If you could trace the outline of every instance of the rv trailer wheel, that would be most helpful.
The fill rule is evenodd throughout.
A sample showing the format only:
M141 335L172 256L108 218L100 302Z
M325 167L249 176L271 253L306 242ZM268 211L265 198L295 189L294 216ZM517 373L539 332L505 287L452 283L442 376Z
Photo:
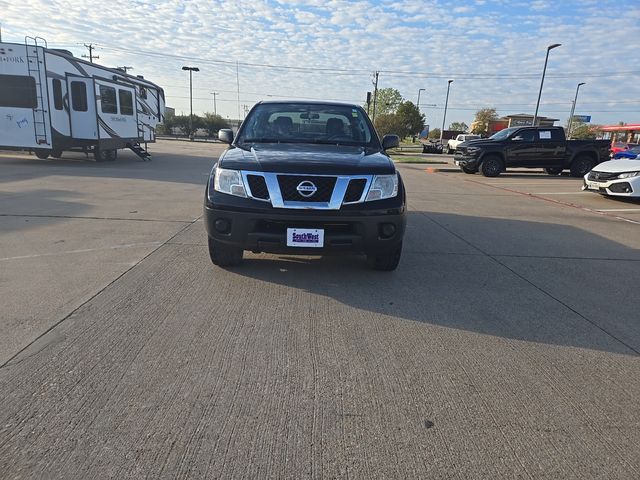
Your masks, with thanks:
M62 156L63 151L58 149L55 149L51 151L51 156L54 158L61 158Z
M35 149L34 151L37 158L42 159L47 159L49 156L51 152L50 150L46 149Z
M96 147L94 150L94 156L95 160L99 162L108 161L112 160L111 153L111 151L106 149L101 149Z

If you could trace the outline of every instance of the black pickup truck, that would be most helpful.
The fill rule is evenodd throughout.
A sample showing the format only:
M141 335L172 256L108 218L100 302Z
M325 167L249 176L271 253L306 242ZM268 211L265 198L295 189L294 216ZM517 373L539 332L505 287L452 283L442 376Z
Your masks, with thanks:
M259 102L250 111L235 137L231 130L219 130L219 140L231 144L211 170L205 193L204 209L210 257L213 263L220 266L232 266L241 263L244 251L316 255L335 253L366 253L373 269L393 271L400 261L405 224L406 197L402 179L384 150L398 146L399 140L396 135L387 135L380 141L366 113L359 105L318 102L272 102Z
M573 177L582 177L596 165L609 159L610 142L606 140L566 140L563 127L512 127L500 131L488 139L474 140L460 144L457 148L454 160L464 173L474 174L480 171L484 176L491 177L497 176L508 168L544 168L549 175L557 175L567 168Z

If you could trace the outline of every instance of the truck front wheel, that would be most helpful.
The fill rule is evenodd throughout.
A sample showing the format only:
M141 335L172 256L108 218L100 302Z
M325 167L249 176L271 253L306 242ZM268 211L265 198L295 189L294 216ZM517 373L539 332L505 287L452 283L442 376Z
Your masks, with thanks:
M402 248L402 243L397 248L381 254L375 255L368 255L367 258L369 264L374 270L383 271L392 271L396 269L400 261Z
M482 174L486 177L498 177L503 170L503 165L502 161L499 157L495 156L490 156L483 159L481 169Z
M231 246L217 241L208 236L208 245L209 253L212 263L221 267L238 266L242 261L243 255L243 250L240 248Z
M571 163L570 170L571 176L576 177L582 177L588 173L592 169L594 165L594 161L588 156L583 155L578 157Z

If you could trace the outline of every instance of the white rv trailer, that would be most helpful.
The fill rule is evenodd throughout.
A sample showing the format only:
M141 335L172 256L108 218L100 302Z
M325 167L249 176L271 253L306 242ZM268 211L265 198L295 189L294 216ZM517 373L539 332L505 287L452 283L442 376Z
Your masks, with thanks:
M118 149L129 148L144 160L150 155L140 144L154 142L156 125L163 121L165 102L163 88L139 76L130 75L118 69L109 68L77 59L70 52L48 48L46 42L40 38L26 37L25 44L0 43L0 149L32 149L39 158L60 157L63 151L76 150L91 151L98 161L115 160Z

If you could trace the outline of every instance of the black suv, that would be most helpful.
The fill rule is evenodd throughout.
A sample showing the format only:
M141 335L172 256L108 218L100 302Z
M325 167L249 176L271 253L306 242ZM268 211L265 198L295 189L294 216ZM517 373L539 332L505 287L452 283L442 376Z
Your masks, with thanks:
M260 102L251 110L234 138L232 130L220 130L219 139L230 145L212 169L206 189L204 209L211 261L218 266L232 266L241 262L244 251L314 255L336 253L365 253L374 269L394 270L399 263L405 226L406 198L402 179L384 150L398 146L398 136L388 135L380 141L366 113L357 105L320 102Z

